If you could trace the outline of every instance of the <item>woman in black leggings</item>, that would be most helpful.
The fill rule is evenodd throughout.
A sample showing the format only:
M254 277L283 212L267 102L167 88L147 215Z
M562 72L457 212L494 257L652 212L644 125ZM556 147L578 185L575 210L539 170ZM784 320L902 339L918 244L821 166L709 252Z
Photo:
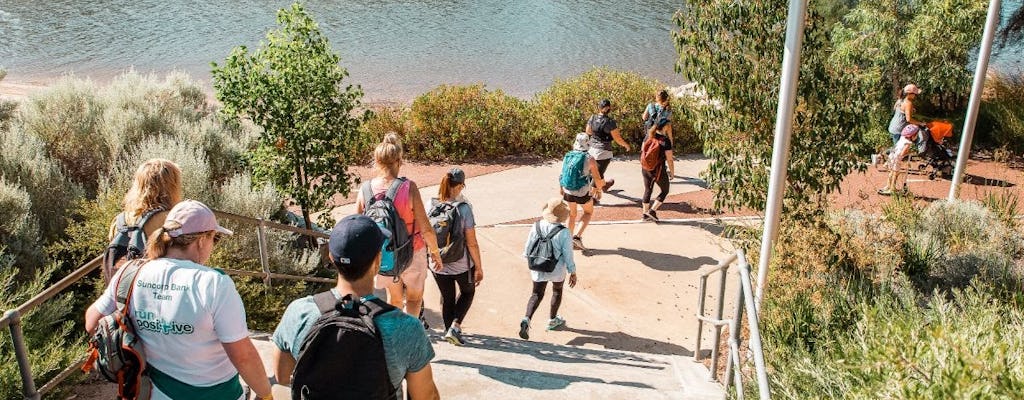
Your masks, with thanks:
M652 128L642 147L641 159L646 159L646 153L650 151L656 153L657 159L656 166L652 169L641 168L644 182L644 191L642 201L642 220L658 222L657 210L666 199L669 189L669 182L674 173L674 160L671 140L663 134L665 127L670 127L666 120L662 123ZM655 184L659 189L659 193L652 205L651 199Z
M452 262L445 261L443 267L433 274L441 295L442 316L446 330L445 339L454 345L464 345L461 325L472 303L475 293L475 288L484 279L478 241L475 235L475 220L471 206L461 194L465 186L465 175L463 171L454 167L444 177L440 185L438 198L433 199L430 214L432 221L446 209L455 208L454 214L462 228L463 243L441 243L450 238L438 237L438 247L442 249L442 258L455 258ZM454 249L450 246L465 246L461 249ZM457 233L449 237L457 237Z
M530 322L544 296L548 282L552 283L552 295L550 311L550 319L547 325L548 330L557 329L565 325L565 319L558 314L565 280L568 273L568 283L570 288L574 287L577 281L576 268L574 263L572 243L569 231L563 224L567 219L570 211L560 196L548 200L544 207L543 218L532 227L524 250L524 256L528 254L532 245L541 236L550 237L558 263L551 272L545 272L530 270L531 278L533 282L532 293L527 305L526 313L520 324L519 336L523 339L529 339Z

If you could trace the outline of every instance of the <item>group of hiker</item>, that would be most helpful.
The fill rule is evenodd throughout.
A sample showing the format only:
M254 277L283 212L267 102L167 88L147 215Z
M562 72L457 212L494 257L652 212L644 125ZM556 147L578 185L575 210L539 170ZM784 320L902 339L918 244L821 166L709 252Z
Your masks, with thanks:
M289 385L293 399L346 398L403 399L403 380L410 399L439 399L430 365L435 353L426 334L427 324L422 316L424 285L430 270L440 293L445 340L456 345L465 344L461 327L484 273L472 206L462 194L467 178L460 168L452 168L442 177L438 193L427 210L416 182L400 176L403 154L398 135L389 132L372 152L377 175L362 184L356 199L357 213L340 219L331 231L326 244L329 264L337 273L337 284L328 291L297 299L288 305L271 338L273 375L271 380L249 336L244 305L233 281L222 271L207 265L216 245L233 232L221 226L209 206L194 200L183 200L180 168L170 160L152 159L138 167L120 213L111 226L103 270L108 283L104 292L85 312L85 327L91 338L90 358L84 369L94 368L119 385L119 399L244 399L243 379L256 399L273 399L272 384ZM603 177L612 157L612 141L630 150L610 114L611 102L601 100L598 113L588 120L586 132L577 134L560 179L563 194L544 203L541 220L531 229L523 252L534 284L518 336L529 339L529 322L544 297L548 281L552 288L549 330L566 324L558 312L565 280L573 288L577 280L572 248L583 249L581 237L593 213L594 202L615 182ZM646 137L641 154L645 186L643 218L658 221L656 212L667 194L669 174L673 174L670 113L667 93L662 90L644 112ZM374 296L374 289L386 290L386 301ZM577 230L575 223L578 205L584 210ZM662 192L650 203L654 185Z

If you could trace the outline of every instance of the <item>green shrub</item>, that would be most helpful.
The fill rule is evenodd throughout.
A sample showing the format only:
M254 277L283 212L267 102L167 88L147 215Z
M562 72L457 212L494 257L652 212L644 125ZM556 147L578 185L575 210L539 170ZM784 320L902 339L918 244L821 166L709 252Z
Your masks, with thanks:
M561 154L571 148L572 139L577 133L585 131L585 125L588 118L597 112L597 102L606 98L612 101L612 110L610 114L617 122L624 139L635 146L643 139L641 117L647 104L653 101L657 91L663 89L665 85L657 81L632 72L618 71L606 68L594 68L578 76L565 80L558 80L550 87L536 96L534 110L541 122L540 134L553 139L546 144L552 145L554 154ZM680 130L674 122L673 128ZM676 113L677 119L683 114Z
M30 196L32 213L38 217L40 238L46 243L50 243L58 239L63 233L66 227L70 208L76 200L85 195L80 186L70 181L65 175L60 164L46 155L44 142L16 126L6 132L0 132L0 174L10 182L19 183Z
M511 152L526 152L522 142L523 134L530 129L528 122L529 112L528 104L499 90L488 91L483 85L455 86L443 85L417 97L412 104L409 115L412 129L404 138L403 145L412 157L422 160L443 161L468 160L485 160L507 155Z
M37 387L43 384L84 355L85 347L82 334L74 330L74 322L79 314L73 311L73 296L69 293L63 293L22 316L22 326L26 344L29 350L29 360ZM6 310L14 308L43 290L54 276L54 268L45 268L27 276L21 276L18 270L13 267L13 260L0 249L0 309ZM0 333L0 399L23 399L22 388L18 366L14 354L9 330L3 329Z
M19 269L30 272L43 263L41 247L39 243L39 227L37 218L31 213L31 202L29 194L19 185L8 182L0 175L0 246L4 246Z
M406 148L410 147L408 141L416 137L412 132L409 109L401 106L382 106L374 108L369 118L361 125L359 135L349 146L351 152L348 156L351 161L348 165L360 165L372 162L372 153L376 145L381 142L386 133L395 132L407 142L403 143ZM409 157L414 158L415 154L410 153Z
M981 105L976 129L978 141L999 147L1006 146L1018 153L1024 152L1024 73L1018 71L1014 74L1007 74L994 71L990 71L986 81L986 94Z
M181 169L184 198L196 199L205 203L216 204L212 190L211 171L204 152L186 137L158 136L142 142L114 164L111 173L103 181L100 188L104 191L111 191L122 196L128 191L131 186L135 170L147 160L154 158L163 158L175 162Z
M44 142L47 154L61 164L73 182L81 185L91 193L95 193L99 178L108 168L111 156L107 141L100 132L106 103L99 95L97 86L90 81L66 77L22 103L18 120L26 132L36 136Z

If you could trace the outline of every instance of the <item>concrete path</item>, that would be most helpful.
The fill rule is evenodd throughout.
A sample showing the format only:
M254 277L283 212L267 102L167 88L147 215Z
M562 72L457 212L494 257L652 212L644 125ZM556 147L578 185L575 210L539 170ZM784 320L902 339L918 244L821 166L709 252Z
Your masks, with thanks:
M473 203L477 225L491 225L537 217L545 200L559 194L558 177L561 170L561 161L521 167L486 175L468 178L464 195ZM643 193L643 185L639 159L614 159L605 174L616 181L615 185L601 200L602 204L613 205L638 204ZM685 156L676 159L676 176L671 182L669 195L701 190L705 184L699 177L699 173L706 168L711 160L696 156ZM332 209L332 215L337 219L355 212L355 204L350 204ZM425 202L429 207L429 198L437 194L437 185L420 188Z

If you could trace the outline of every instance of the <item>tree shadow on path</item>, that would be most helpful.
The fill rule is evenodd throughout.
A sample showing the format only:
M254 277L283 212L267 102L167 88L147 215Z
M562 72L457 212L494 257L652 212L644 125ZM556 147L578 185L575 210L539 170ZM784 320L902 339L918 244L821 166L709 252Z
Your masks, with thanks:
M583 251L583 256L618 255L638 261L648 267L659 271L676 272L694 271L705 265L714 265L718 261L713 258L705 256L694 258L672 254L660 253L645 250L629 249L620 247L614 250L608 249L590 249Z

